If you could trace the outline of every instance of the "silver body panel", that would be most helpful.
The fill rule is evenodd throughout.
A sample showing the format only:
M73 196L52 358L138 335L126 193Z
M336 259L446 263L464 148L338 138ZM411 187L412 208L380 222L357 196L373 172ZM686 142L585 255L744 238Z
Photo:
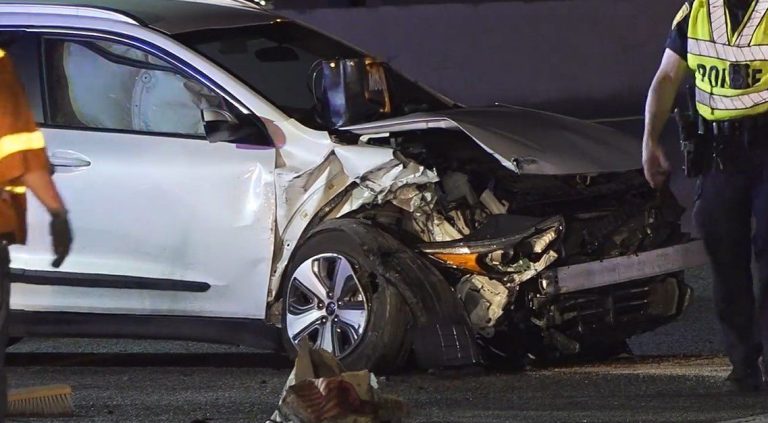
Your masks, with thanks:
M692 242L626 256L558 268L554 270L557 275L558 293L568 293L606 286L675 272L707 264L708 260L702 241L692 241Z
M641 141L604 126L550 113L515 107L498 107L482 109L459 109L428 113L418 113L407 116L341 128L359 134L370 134L419 130L434 128L462 130L504 165L517 173L526 174L587 174L624 171L641 168Z

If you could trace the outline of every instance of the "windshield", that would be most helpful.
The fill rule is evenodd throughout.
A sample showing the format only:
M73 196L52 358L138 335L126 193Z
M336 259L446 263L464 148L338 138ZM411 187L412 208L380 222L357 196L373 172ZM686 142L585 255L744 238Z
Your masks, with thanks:
M317 129L325 129L318 119L310 81L310 71L318 60L340 58L364 58L365 54L334 39L294 22L286 21L277 21L273 23L227 29L209 29L176 35L178 40L219 65L241 80L288 115L305 125ZM390 89L393 105L391 116L399 116L414 112L440 110L450 108L452 103L409 80L387 66Z

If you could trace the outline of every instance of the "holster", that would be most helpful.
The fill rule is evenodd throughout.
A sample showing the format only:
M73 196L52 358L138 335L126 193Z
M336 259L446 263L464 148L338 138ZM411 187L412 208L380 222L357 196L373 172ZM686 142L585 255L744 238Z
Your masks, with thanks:
M683 169L686 177L694 178L699 176L706 172L711 166L712 148L705 135L701 133L698 115L691 113L683 113L680 109L676 109L674 114L678 127L681 150L683 154Z

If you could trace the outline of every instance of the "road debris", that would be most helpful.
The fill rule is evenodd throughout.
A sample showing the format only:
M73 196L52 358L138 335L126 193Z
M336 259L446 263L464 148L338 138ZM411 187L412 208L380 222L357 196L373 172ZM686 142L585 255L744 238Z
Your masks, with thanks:
M294 368L287 381L277 409L268 422L317 423L331 422L338 423L368 423L401 422L407 412L406 404L398 398L384 395L378 392L378 384L375 376L370 371L345 372L338 360L324 350L313 349L305 337L297 346L298 350Z

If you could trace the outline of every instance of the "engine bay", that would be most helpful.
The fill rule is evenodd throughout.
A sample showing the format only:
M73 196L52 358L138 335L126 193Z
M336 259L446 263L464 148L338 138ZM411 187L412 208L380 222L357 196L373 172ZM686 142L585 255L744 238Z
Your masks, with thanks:
M431 129L368 139L368 144L392 147L401 161L415 163L435 172L436 181L424 184L405 184L397 189L388 202L356 210L355 215L385 229L429 260L439 270L461 299L478 340L496 355L509 359L526 355L544 359L600 351L618 351L628 337L658 327L680 314L690 293L680 273L569 294L560 294L548 288L549 269L629 255L686 242L690 236L681 231L680 220L684 210L671 192L657 192L648 187L640 170L594 174L558 175L517 174L501 164L476 143L467 142L466 135L457 131Z

